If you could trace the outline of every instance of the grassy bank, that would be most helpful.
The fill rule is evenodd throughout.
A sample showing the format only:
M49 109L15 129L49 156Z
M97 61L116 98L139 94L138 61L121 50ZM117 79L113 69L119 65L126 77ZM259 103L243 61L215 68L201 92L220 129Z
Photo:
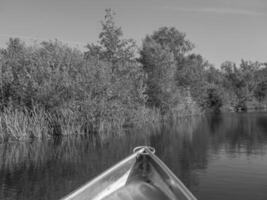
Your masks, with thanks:
M0 114L0 141L7 141L36 139L41 140L39 139L51 138L55 136L86 135L97 135L103 138L113 135L119 135L131 130L142 130L146 129L150 132L152 130L158 130L167 122L169 123L171 120L176 121L180 118L188 116L196 115L199 111L194 107L185 102L178 105L176 109L163 115L158 109L152 109L145 106L141 106L131 112L131 117L127 119L123 113L115 113L110 119L103 116L98 119L98 121L90 119L92 113L88 113L88 116L84 116L84 112L78 111L77 110L73 111L70 108L60 109L52 113L50 113L39 107L35 107L31 110L14 108L5 108Z

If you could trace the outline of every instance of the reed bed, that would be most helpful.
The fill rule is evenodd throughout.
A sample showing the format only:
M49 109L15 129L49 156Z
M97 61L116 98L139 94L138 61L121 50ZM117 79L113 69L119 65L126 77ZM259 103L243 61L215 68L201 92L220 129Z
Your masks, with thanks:
M96 120L90 111L83 111L73 110L69 108L62 108L53 113L48 112L39 107L35 107L31 110L23 109L14 109L8 108L0 113L0 141L17 141L33 139L39 139L50 138L56 136L83 135L98 135L103 138L103 139L112 135L120 135L129 130L145 130L151 131L159 130L166 123L170 121L177 121L182 118L194 115L196 111L188 109L193 107L192 106L186 107L185 105L181 105L170 112L163 115L159 109L142 106L135 110L129 116L129 113L117 112L112 113L111 117L101 116Z
M23 140L31 138L42 138L49 135L49 128L47 119L49 118L48 114L47 114L43 111L38 109L34 109L30 112L26 110L22 110L6 108L0 115L0 135L2 140L10 139L13 140Z

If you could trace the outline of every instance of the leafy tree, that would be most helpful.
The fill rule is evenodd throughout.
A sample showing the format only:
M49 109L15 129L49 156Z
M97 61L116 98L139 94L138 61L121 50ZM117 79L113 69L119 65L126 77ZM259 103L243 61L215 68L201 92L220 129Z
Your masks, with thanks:
M254 92L255 97L258 101L262 102L263 101L267 98L267 64L265 64L257 73L260 80Z
M16 38L10 38L6 49L2 49L1 54L2 60L1 87L1 91L2 97L1 95L2 102L6 105L11 98L14 105L23 105L23 101L26 97L25 89L23 88L27 87L26 79L28 62L27 57L28 52L24 43L20 39Z
M105 20L101 22L102 26L102 30L99 35L99 40L97 45L93 44L87 44L88 51L84 54L87 58L91 57L96 58L100 60L105 61L112 63L112 71L116 70L122 65L127 61L134 61L135 59L136 44L135 44L134 40L130 39L122 39L123 33L121 28L116 26L114 19L115 13L110 9L106 9L106 14L104 19Z
M93 84L94 95L92 96L92 101L96 101L97 98L101 103L96 106L99 117L108 121L111 121L118 118L121 124L133 117L134 112L138 107L144 103L145 99L143 92L144 82L143 84L144 74L140 65L136 60L135 56L136 46L133 40L129 39L122 39L123 34L121 28L116 26L114 19L114 13L109 9L107 9L104 21L102 21L102 30L99 35L99 43L87 45L88 50L85 54L85 59L90 62L94 61L96 65L92 66L90 70L97 73L93 74L93 75L96 80ZM98 78L102 78L99 81Z
M174 78L176 70L175 63L173 55L167 50L162 48L160 44L159 44L151 37L147 36L143 42L143 47L141 53L140 51L141 56L140 60L143 65L143 68L147 75L146 84L147 88L146 89L146 93L148 96L147 105L154 107L165 108L172 104L171 100L171 96L174 95L176 89L175 86L175 82Z
M161 27L151 35L151 38L157 43L164 49L171 52L173 54L175 61L179 63L180 60L184 58L185 54L192 50L194 46L190 41L185 38L186 37L185 33L183 33L177 30L176 28L172 27Z
M192 88L200 86L204 83L205 79L205 69L211 65L208 62L203 59L201 55L191 54L185 57L184 56L183 62L179 63L177 68L176 77L177 85L179 86L186 87L190 87Z
M224 78L222 72L218 69L213 66L208 66L210 67L207 67L204 73L205 79L208 83L213 84L220 86L224 85L223 84L223 80Z
M146 37L143 42L139 60L142 64L143 68L147 75L146 84L147 85L146 92L148 96L148 105L161 108L163 110L170 109L179 102L180 95L179 89L177 86L177 72L179 65L183 61L185 60L185 54L193 48L193 44L189 41L185 39L185 34L180 32L173 27L161 27L151 35Z
M223 91L220 87L220 86L212 84L207 84L203 94L202 95L202 99L203 99L201 103L202 103L201 105L205 110L218 112L222 106L223 104Z
M257 62L255 62L255 63L242 60L239 69L234 63L228 62L226 62L222 64L221 68L224 74L225 78L225 85L228 90L232 90L236 96L237 102L235 106L237 108L247 109L246 108L246 103L252 99L254 95L254 92L260 80L257 72L260 68L261 64Z

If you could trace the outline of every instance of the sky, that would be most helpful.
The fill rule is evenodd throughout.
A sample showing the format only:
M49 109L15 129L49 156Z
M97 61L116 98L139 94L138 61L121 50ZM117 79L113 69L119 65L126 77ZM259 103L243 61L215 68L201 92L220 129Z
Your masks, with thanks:
M227 60L239 63L241 59L264 62L267 62L267 0L0 0L0 47L4 47L9 37L19 37L23 40L29 43L36 41L51 40L56 39L75 47L82 48L89 43L95 43L98 39L98 35L101 30L101 21L104 17L106 8L112 8L116 13L115 20L116 24L122 28L125 38L134 38L140 47L146 35L151 34L160 27L165 26L172 26L176 28L180 31L186 33L188 39L195 44L194 53L200 54L211 63L218 67Z

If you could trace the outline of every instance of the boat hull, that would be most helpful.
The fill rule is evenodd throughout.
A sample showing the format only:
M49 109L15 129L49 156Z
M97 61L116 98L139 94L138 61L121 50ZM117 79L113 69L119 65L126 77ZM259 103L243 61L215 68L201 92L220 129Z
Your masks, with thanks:
M154 155L153 151L148 147L143 147L138 149L135 153L105 172L95 179L69 195L62 199L67 200L83 200L87 199L94 200L196 200L196 198L158 157Z

